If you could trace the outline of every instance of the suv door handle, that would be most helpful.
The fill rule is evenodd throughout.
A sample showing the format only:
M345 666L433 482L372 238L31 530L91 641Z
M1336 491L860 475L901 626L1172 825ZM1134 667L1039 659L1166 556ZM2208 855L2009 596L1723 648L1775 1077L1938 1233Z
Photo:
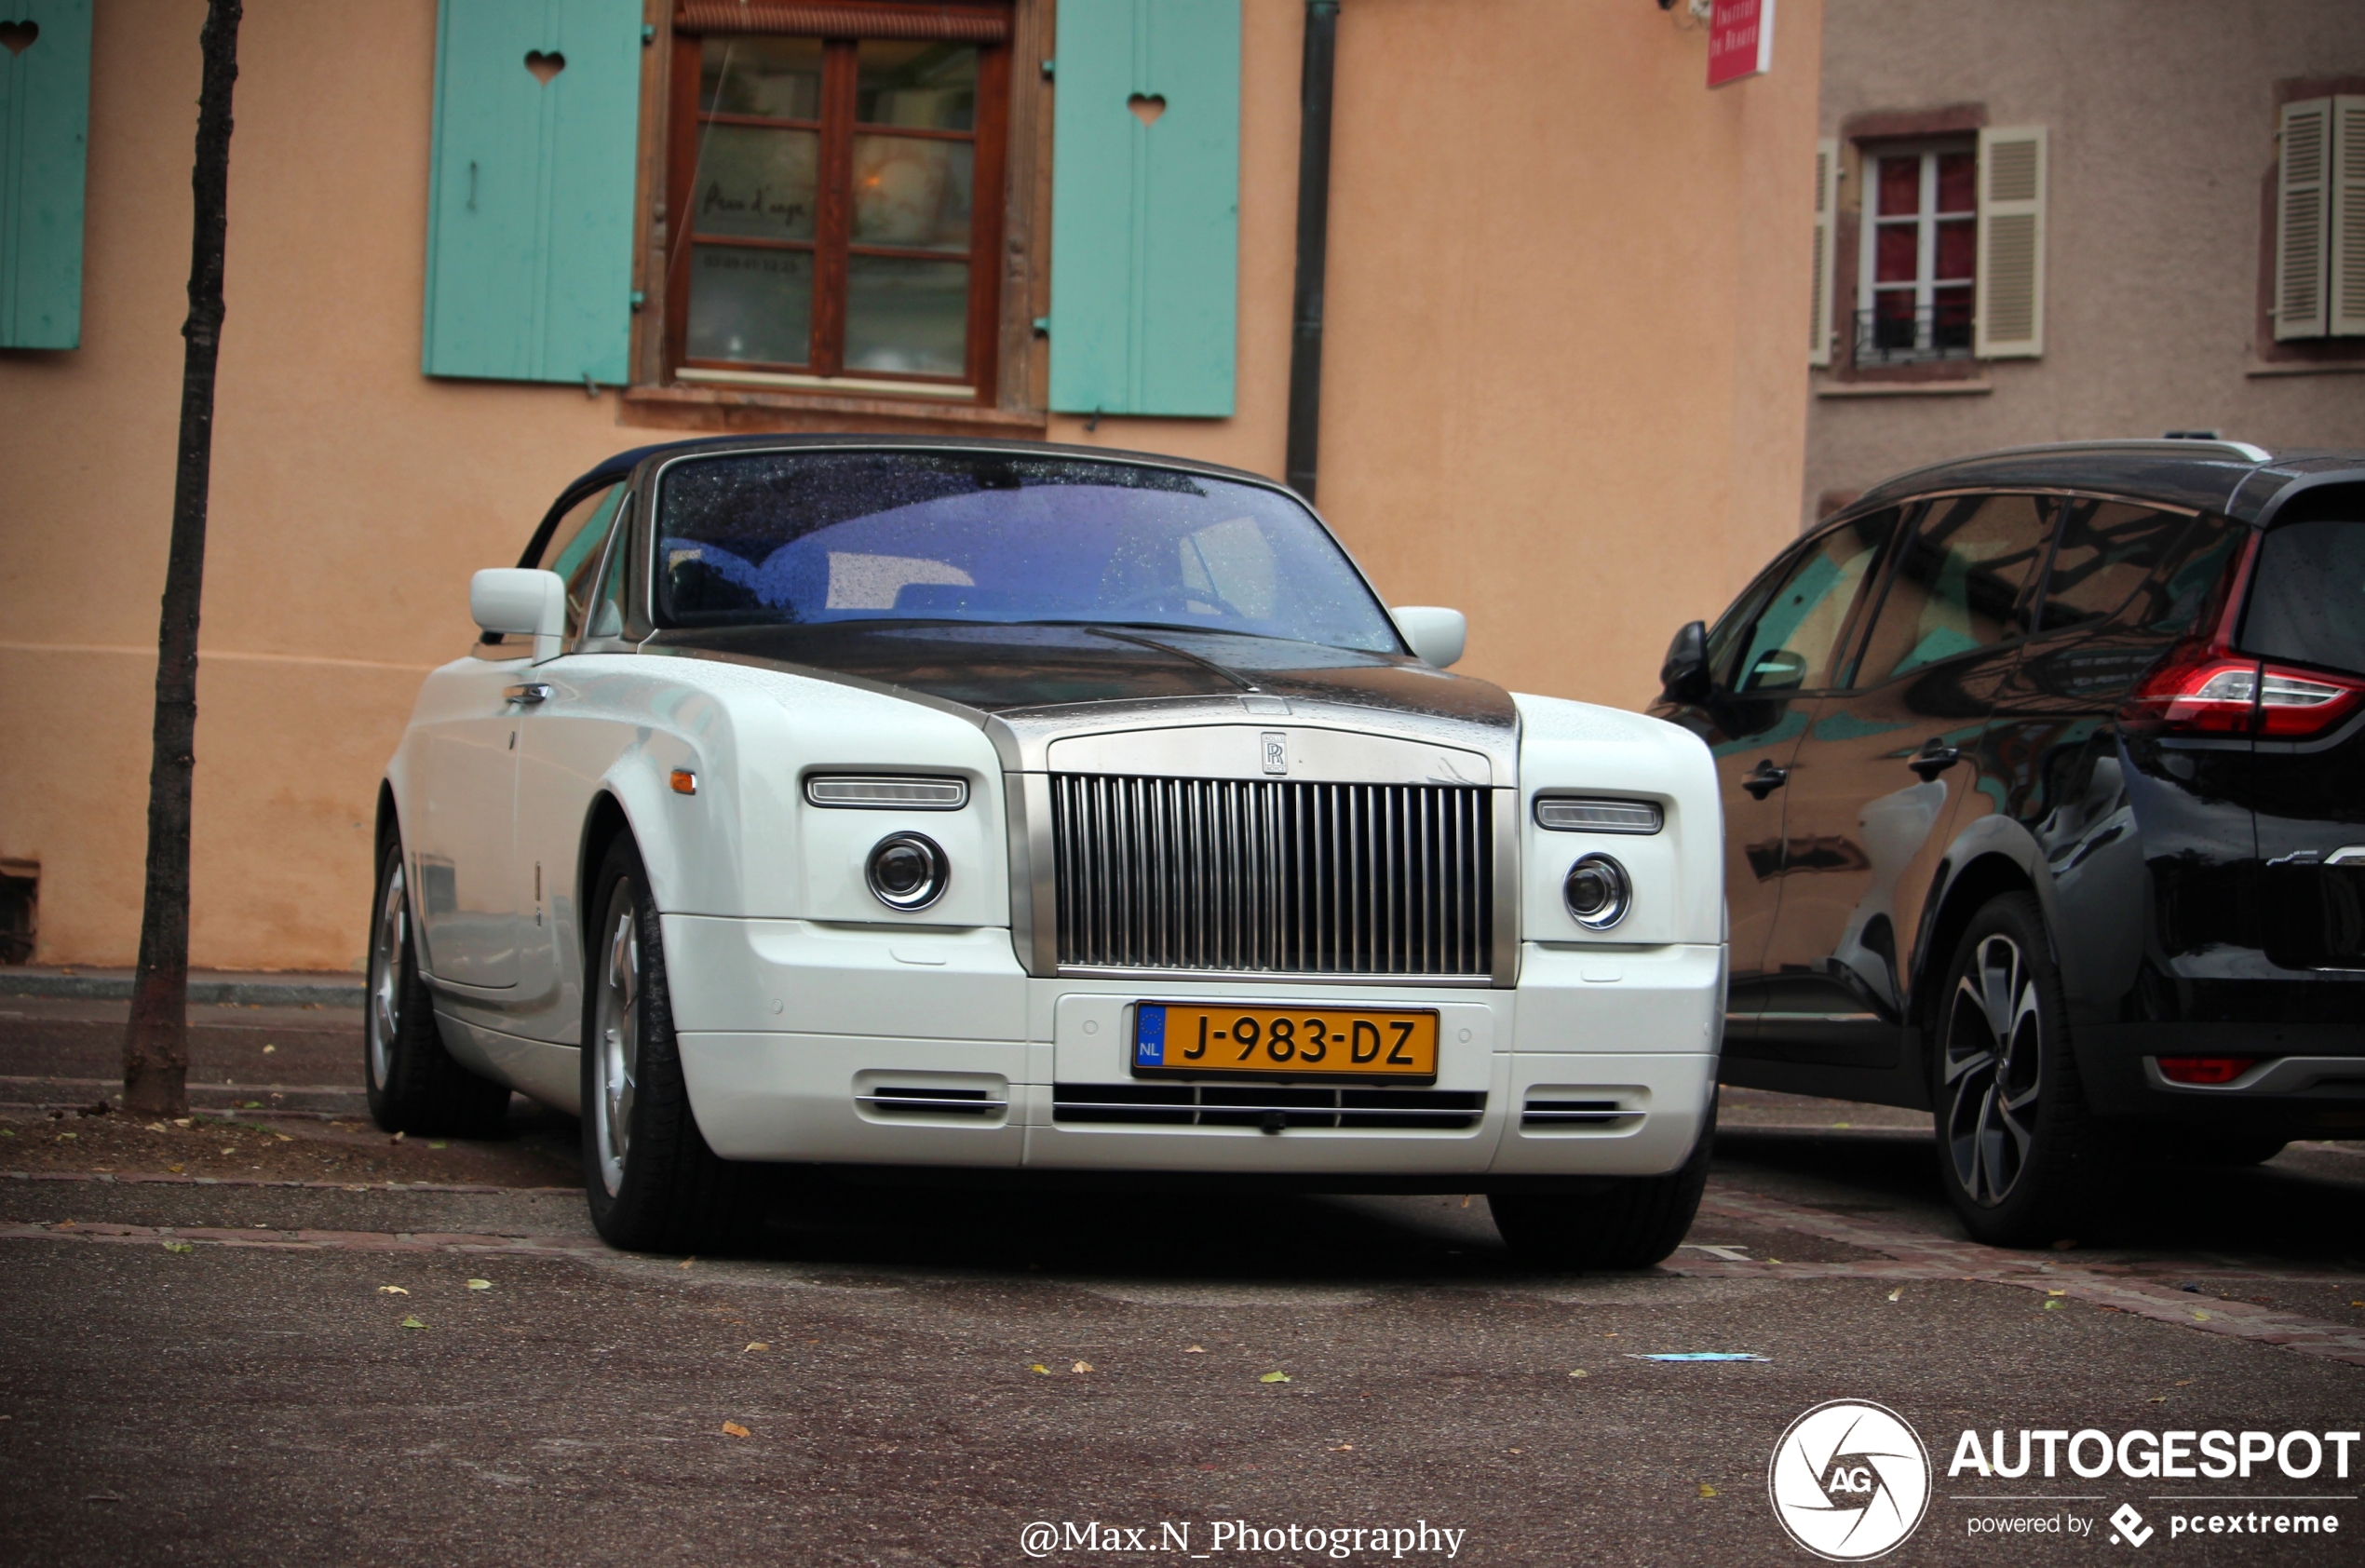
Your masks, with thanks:
M504 696L509 701L527 706L539 704L550 698L554 694L554 687L548 683L530 683L507 687Z
M1926 782L1935 779L1937 776L1960 761L1962 754L1959 748L1943 744L1934 737L1917 754L1908 760L1906 765Z
M1775 765L1770 759L1762 759L1755 770L1740 779L1741 787L1757 800L1764 801L1773 791L1786 784L1788 770Z

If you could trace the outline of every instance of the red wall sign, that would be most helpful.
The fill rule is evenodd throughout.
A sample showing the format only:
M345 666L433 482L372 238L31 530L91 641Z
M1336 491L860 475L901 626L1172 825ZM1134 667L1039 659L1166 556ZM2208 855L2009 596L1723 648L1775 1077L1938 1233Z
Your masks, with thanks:
M1714 0L1709 29L1708 86L1713 88L1768 72L1771 64L1775 0Z

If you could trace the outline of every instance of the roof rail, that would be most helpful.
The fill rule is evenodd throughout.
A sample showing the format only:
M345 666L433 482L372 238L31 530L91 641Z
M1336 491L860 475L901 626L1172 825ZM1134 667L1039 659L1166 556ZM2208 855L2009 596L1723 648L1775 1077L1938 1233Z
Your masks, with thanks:
M2209 451L2230 454L2250 464L2264 464L2275 460L2272 452L2248 442L2218 439L2128 438L2113 439L2092 439L2028 444L1975 453L1899 472L1885 479L1866 491L1868 496L1921 475L1996 458L2088 452L2135 452L2194 456Z

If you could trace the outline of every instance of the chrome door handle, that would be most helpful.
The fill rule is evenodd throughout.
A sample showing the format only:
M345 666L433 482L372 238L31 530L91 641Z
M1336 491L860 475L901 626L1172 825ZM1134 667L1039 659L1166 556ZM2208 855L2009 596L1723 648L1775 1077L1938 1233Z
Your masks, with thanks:
M1938 775L1958 763L1962 755L1959 748L1943 745L1934 737L1921 751L1907 761L1907 766L1926 781L1934 780Z
M1767 798L1771 791L1786 784L1789 770L1776 766L1768 758L1760 762L1756 769L1740 780L1741 787L1756 799L1762 801Z
M537 705L550 698L554 694L554 689L550 684L539 683L529 683L507 687L504 694L507 700L525 706Z

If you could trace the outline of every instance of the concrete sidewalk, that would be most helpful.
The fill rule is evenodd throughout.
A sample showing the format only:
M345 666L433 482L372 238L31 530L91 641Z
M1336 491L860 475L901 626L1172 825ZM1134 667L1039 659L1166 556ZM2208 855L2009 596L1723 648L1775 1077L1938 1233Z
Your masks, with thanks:
M359 1008L363 1004L366 979L358 973L320 972L258 972L191 970L187 998L191 1005L229 1005ZM128 1002L133 994L135 972L129 968L99 968L80 966L0 966L0 996L26 996L62 999Z

